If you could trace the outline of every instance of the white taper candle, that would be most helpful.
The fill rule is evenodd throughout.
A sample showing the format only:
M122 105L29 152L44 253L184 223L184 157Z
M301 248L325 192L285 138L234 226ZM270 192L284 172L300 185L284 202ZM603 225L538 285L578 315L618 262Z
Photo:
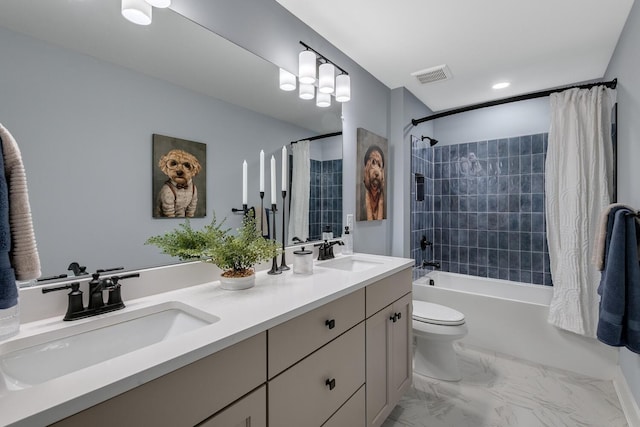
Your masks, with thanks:
M272 154L271 161L271 204L274 205L276 204L276 161L274 156Z
M282 191L287 191L287 151L286 146L283 146L282 151L282 180L281 178L282 186Z
M260 153L260 184L259 191L263 193L264 193L264 150L261 150Z
M243 175L242 184L242 204L247 206L247 163L245 159L243 162L242 171Z

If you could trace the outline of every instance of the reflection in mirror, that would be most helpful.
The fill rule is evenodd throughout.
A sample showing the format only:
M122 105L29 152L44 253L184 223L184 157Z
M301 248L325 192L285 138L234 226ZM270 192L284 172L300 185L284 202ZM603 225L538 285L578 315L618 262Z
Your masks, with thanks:
M300 101L295 93L278 90L278 68L168 9L155 9L153 25L139 28L120 17L120 0L93 1L43 0L3 0L0 4L0 54L2 58L0 121L13 135L19 144L27 173L31 207L44 276L74 273L66 269L73 260L86 267L86 272L123 265L127 270L178 262L144 243L148 237L175 228L182 219L152 219L152 133L161 134L207 144L207 217L191 221L195 228L210 222L212 211L220 218L227 217L226 226L239 227L241 218L230 210L241 205L242 161L247 160L249 172L249 206L259 206L258 185L259 152L263 148L268 159L292 141L341 130L341 110L338 102L330 109L319 109L312 101ZM265 179L269 183L268 167Z

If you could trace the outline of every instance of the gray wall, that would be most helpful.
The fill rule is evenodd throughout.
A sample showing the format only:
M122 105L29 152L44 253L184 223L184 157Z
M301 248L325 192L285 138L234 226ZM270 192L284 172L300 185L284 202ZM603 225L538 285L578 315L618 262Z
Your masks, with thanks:
M220 0L213 2L206 0L175 0L171 8L254 53L279 66L293 71L297 70L298 53L303 49L298 42L303 41L348 71L351 77L351 101L343 104L343 150L344 160L343 215L355 213L356 159L356 129L361 127L381 136L389 138L389 147L391 152L405 141L389 137L390 90L361 67L275 1L247 0L240 2L233 0ZM354 251L380 254L390 254L394 213L388 213L388 221L355 222L354 227ZM394 201L400 196L394 195Z
M0 56L3 64L0 82L0 120L13 134L21 149L27 173L35 229L45 274L64 273L70 261L75 260L92 270L122 265L129 268L161 264L173 261L168 256L160 254L157 248L143 245L146 238L174 227L183 220L152 219L152 153L151 134L156 133L207 143L207 218L194 220L194 227L210 221L214 209L219 219L229 216L228 226L236 227L241 219L229 209L241 206L241 163L246 157L249 171L249 188L258 188L259 150L264 148L267 158L274 152L278 160L282 144L308 135L308 131L93 58L56 47L22 35L0 28ZM248 195L250 205L260 205L256 190Z
M640 90L640 57L638 53L638 46L640 42L640 4L635 1L605 76L606 80L618 78L617 94L618 94L618 196L619 201L640 209L640 192L638 186L640 179L640 172L636 163L640 157ZM636 400L640 405L640 356L625 349L620 350L620 366L633 393Z
M411 120L431 115L432 111L421 102L410 92L404 88L398 88L391 91L390 126L391 131L390 148L391 164L395 172L391 174L389 186L392 192L392 204L389 215L393 218L391 247L390 252L393 256L410 257L411 231L410 223L411 207L411 136L421 137L422 135L433 136L433 122L426 122L415 127L411 125Z

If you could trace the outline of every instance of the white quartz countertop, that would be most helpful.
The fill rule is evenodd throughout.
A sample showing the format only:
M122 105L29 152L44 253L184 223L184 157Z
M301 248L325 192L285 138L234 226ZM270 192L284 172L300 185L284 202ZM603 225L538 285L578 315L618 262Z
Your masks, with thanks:
M266 271L257 272L255 287L239 291L221 290L219 282L212 282L127 301L125 309L91 318L64 323L60 316L22 324L19 335L1 343L5 348L15 341L108 316L168 302L179 302L220 318L217 322L172 338L25 389L12 391L4 389L0 391L0 425L13 426L48 425L152 380L341 297L390 275L412 266L414 261L410 259L364 254L355 254L381 263L367 270L355 272L323 267L321 262L315 262L313 275L296 275L290 270L278 275L268 275Z

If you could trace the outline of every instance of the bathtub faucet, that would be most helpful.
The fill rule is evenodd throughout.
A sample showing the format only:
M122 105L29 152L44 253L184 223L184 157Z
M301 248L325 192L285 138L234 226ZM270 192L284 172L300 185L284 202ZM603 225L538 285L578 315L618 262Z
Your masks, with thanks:
M423 268L428 267L432 267L436 269L440 269L440 263L437 261L429 261L423 260L422 267Z

